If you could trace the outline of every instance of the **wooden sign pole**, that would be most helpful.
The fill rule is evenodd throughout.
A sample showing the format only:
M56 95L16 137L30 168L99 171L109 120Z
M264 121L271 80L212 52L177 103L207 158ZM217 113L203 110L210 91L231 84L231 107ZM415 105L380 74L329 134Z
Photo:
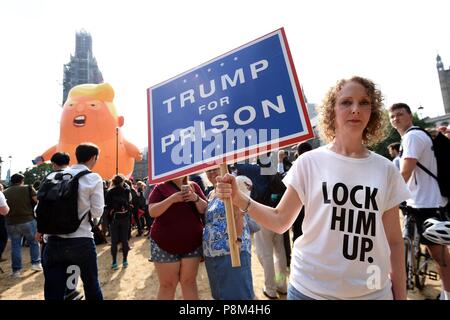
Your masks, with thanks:
M236 228L234 216L234 212L231 198L224 200L225 207L226 213L227 226L227 230L229 237L229 243L231 259L232 267L241 267L240 260L240 250L237 239ZM228 172L227 163L220 163L220 171L222 177Z

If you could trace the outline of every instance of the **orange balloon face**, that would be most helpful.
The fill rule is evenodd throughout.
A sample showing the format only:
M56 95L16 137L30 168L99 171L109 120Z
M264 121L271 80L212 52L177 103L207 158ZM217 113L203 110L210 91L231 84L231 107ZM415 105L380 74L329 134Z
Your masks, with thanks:
M100 138L106 138L111 136L111 132L114 132L118 124L117 118L113 116L105 102L87 97L74 97L68 99L64 106L61 118L61 135L67 143L78 143L84 141L90 141L94 135Z

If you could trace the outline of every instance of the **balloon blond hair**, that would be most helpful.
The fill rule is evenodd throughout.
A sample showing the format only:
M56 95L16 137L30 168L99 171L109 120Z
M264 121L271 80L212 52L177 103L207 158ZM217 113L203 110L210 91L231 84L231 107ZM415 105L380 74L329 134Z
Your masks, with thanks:
M117 119L117 112L114 104L113 103L114 95L114 91L110 84L106 83L100 84L86 84L78 85L72 88L69 92L68 96L69 98L86 97L102 101L106 104L112 115Z

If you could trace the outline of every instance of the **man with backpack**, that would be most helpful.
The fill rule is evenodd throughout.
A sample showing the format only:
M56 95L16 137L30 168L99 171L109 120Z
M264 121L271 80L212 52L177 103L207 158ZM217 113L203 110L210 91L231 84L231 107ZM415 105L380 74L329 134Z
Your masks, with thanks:
M56 152L50 159L53 171L48 175L45 178L42 182L44 185L46 181L52 181L56 174L65 170L69 165L70 161L70 157L68 153L62 152ZM66 285L65 296L64 300L81 300L83 297L82 293L77 291L76 288L70 288L69 290ZM48 242L48 235L39 233L41 232L36 232L36 236L35 239L41 243L41 253L44 251L46 243ZM67 274L65 279L69 278L69 274Z
M43 184L38 194L39 203L36 211L38 223L38 232L48 234L48 241L43 253L43 262L45 282L44 287L44 295L46 300L64 300L66 287L74 290L79 275L83 283L86 300L102 300L103 298L98 278L97 255L92 230L92 219L101 217L104 206L103 179L97 174L90 171L96 164L100 152L96 145L89 143L77 145L76 152L77 164L55 175L53 182L47 181Z
M443 289L443 294L441 294L441 299L450 300L450 256L447 247L429 240L421 235L425 230L423 224L427 219L434 218L440 220L445 219L446 216L445 207L448 201L445 188L440 186L442 175L446 171L438 172L438 168L441 169L438 165L442 159L439 154L436 158L437 144L426 131L418 127L413 126L413 118L409 106L404 103L395 103L389 109L390 121L393 127L398 131L402 138L401 151L400 171L411 193L412 197L407 200L407 212L414 216L418 230L421 236L421 243L426 245L432 257L437 263L437 268L441 278Z

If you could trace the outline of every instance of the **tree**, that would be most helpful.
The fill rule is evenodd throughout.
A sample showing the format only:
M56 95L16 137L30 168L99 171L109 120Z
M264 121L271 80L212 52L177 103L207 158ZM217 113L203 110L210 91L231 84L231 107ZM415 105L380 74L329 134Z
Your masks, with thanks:
M51 163L43 163L31 168L27 168L25 172L23 174L25 178L24 181L25 184L29 184L31 185L37 181L41 181L52 171L52 167Z
M371 149L375 152L386 157L386 158L391 159L389 155L387 147L392 143L397 142L401 142L401 138L396 129L393 128L389 121L387 121L387 126L386 130L387 130L386 138L378 144L374 145ZM413 115L413 124L420 127L425 128L432 126L432 124L426 123L422 118L421 120L416 112ZM386 118L388 116L386 110Z

